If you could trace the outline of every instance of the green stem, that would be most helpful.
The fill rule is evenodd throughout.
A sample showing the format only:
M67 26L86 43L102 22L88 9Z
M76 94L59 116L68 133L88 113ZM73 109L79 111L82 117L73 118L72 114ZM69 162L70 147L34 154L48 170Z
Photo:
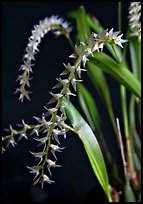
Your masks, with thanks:
M138 72L139 76L138 77L140 82L141 80L141 42L138 37L138 63L139 67L138 68Z
M132 95L130 100L129 109L130 126L130 133L132 136L133 140L132 142L136 151L137 151L138 156L141 160L141 143L136 129L135 114L135 97L136 96Z
M115 48L114 45L115 44L112 44L112 48L114 52L119 63L121 62L121 60L117 53Z
M76 134L78 134L77 130L66 124L64 123L66 122L62 122L62 126L71 131L75 133Z
M73 50L74 51L75 51L75 47L69 35L67 36L66 37L70 45Z
M127 110L126 95L126 90L124 86L122 85L120 85L120 90L121 100L122 114L123 118L124 130L126 141L127 152L127 156L128 168L129 166L128 170L130 174L132 180L136 182L136 172L135 172L133 160L132 155L133 152L132 151L131 139L129 133L128 116ZM119 59L120 60L115 49L114 50L114 46L113 49L117 57L117 59Z
M134 184L136 187L137 181L137 179L135 170L133 160L132 154L133 156L133 151L131 143L131 135L129 135L129 130L128 119L127 112L126 95L126 91L124 86L122 84L120 87L121 101L122 111L123 119L124 129L126 141L127 153L128 170L129 174L130 172L130 177L133 182L133 186Z
M121 30L121 2L118 2L118 30Z

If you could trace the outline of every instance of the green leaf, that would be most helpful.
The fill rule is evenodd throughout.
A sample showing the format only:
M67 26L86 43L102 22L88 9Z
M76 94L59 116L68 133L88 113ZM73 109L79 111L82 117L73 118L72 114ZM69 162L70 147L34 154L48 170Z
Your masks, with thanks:
M105 104L107 108L107 110L109 114L113 127L116 133L116 130L117 132L115 118L112 105L110 94L107 82L106 81L103 71L99 68L98 67L98 66L89 61L87 64L87 66L88 74L96 88L101 98Z
M89 26L87 22L86 13L85 8L82 6L80 6L77 12L76 22L78 37L80 42L84 42L86 39L86 35L89 36L91 34Z
M133 36L135 37L130 37L129 40L130 58L131 58L132 69L134 74L139 80L141 79L140 66L140 60L141 62L140 55L140 43L137 36Z
M87 154L91 165L95 174L107 197L110 203L112 201L111 196L109 190L109 182L106 167L102 153L100 147L96 138L90 127L82 117L73 105L68 101L64 98L63 97L63 101L62 101L66 111L68 119L69 119L73 127L76 131L78 135L82 142Z
M97 135L98 133L98 141L101 146L102 150L103 153L105 158L109 166L112 162L112 160L111 155L108 149L108 147L102 133L100 125L100 116L95 102L92 96L85 86L83 84L79 83L78 82L77 88L78 86L78 94L79 100L81 107L82 108L84 112L88 122L93 131Z
M133 93L140 98L141 98L141 85L137 78L135 77L131 71L130 71L125 67L126 65L122 63L119 64L117 63L110 57L104 53L97 53L97 51L94 55L94 58L92 57L89 58L91 62L95 64L98 67L115 78L119 83L123 85L129 90Z
M78 93L80 104L84 112L89 123L93 130L94 128L95 130L95 126L98 132L100 129L100 119L97 107L95 102L92 96L85 86L83 84L79 83L77 85L78 89Z

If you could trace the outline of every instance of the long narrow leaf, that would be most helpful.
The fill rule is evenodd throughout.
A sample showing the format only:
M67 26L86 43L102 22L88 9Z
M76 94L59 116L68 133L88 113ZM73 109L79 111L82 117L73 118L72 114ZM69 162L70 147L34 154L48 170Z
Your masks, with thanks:
M85 86L83 84L79 83L78 84L78 94L80 103L83 110L91 127L93 128L91 129L95 129L96 128L98 132L100 129L100 118L96 104L92 96Z
M100 117L95 101L90 93L84 85L80 83L78 83L78 92L79 100L82 110L83 108L83 112L84 112L88 122L93 131L94 133L95 131L96 136L101 147L101 149L107 162L108 162L108 165L111 165L112 161L112 158L105 140L103 136L102 131L100 125Z
M113 59L104 53L95 53L94 55L94 59L92 56L90 59L90 61L96 65L101 69L115 78L119 83L123 85L129 90L133 93L140 98L141 98L141 85L137 78L133 75L134 74L123 66L125 66L124 64L120 64L116 63Z
M108 176L105 163L102 154L100 147L96 138L90 127L82 117L73 105L68 101L64 98L63 101L67 115L72 125L76 130L78 135L82 142L87 154L94 172L107 197L110 203L112 201L111 196L109 190L109 183Z
M86 35L89 36L90 34L90 29L87 22L86 16L86 12L84 7L82 6L80 6L77 12L77 16L76 20L77 30L79 41L84 42L86 39Z
M132 66L132 70L134 74L137 78L139 77L139 73L137 72L139 72L138 68L139 70L138 57L138 38L136 37L132 37L131 39L130 37L129 43L130 53Z
M97 67L98 66L92 63L93 62L88 62L87 65L88 74L96 88L102 100L105 104L107 108L107 110L109 114L113 127L116 133L116 130L117 132L115 118L112 105L110 94L107 82L106 81L103 71Z

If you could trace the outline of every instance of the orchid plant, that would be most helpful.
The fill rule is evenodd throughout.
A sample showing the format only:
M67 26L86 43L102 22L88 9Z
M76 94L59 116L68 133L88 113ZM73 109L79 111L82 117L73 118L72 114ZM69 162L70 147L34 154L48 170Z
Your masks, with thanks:
M26 166L34 176L34 185L40 183L43 189L46 183L51 184L56 182L52 178L52 167L62 167L58 162L57 152L63 152L65 147L61 146L59 137L63 136L66 140L66 135L72 131L79 137L88 156L92 168L96 176L106 195L109 202L119 202L121 198L126 202L132 202L139 201L141 196L140 192L141 188L141 154L140 133L136 127L140 127L141 85L141 25L140 21L141 11L141 2L131 2L128 14L128 25L127 32L124 40L121 31L121 4L119 1L118 6L118 23L119 31L114 31L114 27L105 29L96 18L88 14L83 6L79 7L77 11L73 11L69 13L69 17L75 19L77 31L77 40L75 44L71 38L72 27L70 23L65 20L61 17L54 15L39 21L39 24L34 26L25 51L23 59L23 63L19 69L19 74L16 80L19 84L15 92L19 94L19 99L22 103L26 99L30 100L30 82L36 55L39 51L38 47L43 37L50 32L57 36L63 35L69 41L73 53L69 56L70 60L67 64L63 63L64 71L56 78L57 82L50 92L51 98L49 102L44 106L45 112L39 117L34 116L35 124L27 124L22 118L22 122L16 130L11 124L7 130L9 133L2 137L2 152L4 153L10 145L14 147L17 145L18 141L24 138L27 139L31 137L38 142L34 152L29 152L34 156L35 160L34 166ZM100 116L94 99L90 92L84 85L82 78L82 72L87 73L105 104L114 129L115 139L117 140L123 163L124 177L119 179L118 176L121 172L116 172L118 167L112 169L112 172L108 172L107 165L113 167L112 162L112 155L107 147L105 139L100 126ZM108 73L112 77L119 83L120 87L121 107L124 132L120 129L119 118L115 118L110 94L104 73ZM85 120L74 106L71 101L71 96L78 96L80 105L85 115ZM127 50L128 46L130 55L131 65L129 65L127 58ZM130 94L130 98L129 105L127 102L126 89ZM110 181L110 173L116 173L114 177L114 182ZM104 47L108 49L109 53L105 54ZM139 119L137 125L136 116L137 114ZM68 119L71 125L67 124ZM125 144L123 141L123 136L125 139Z

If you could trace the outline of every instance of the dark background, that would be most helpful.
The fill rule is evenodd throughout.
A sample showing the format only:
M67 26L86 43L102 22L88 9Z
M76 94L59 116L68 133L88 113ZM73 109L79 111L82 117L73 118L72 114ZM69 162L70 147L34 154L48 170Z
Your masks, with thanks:
M35 65L33 68L34 73L32 74L33 80L31 80L31 102L25 100L23 104L18 101L18 95L13 94L17 86L15 81L19 73L18 69L22 63L22 58L32 30L34 25L38 24L40 19L43 20L46 16L49 17L54 14L62 17L71 22L73 26L72 39L75 40L75 36L76 30L75 21L68 18L66 14L70 11L75 10L81 5L84 5L87 12L94 14L103 26L110 29L114 27L114 31L118 30L117 15L117 2L60 2L31 2L27 3L8 2L2 4L2 123L3 129L9 127L9 124L16 128L16 124L21 122L22 117L29 124L34 122L33 116L40 116L44 110L43 106L50 98L49 92L56 82L55 78L60 74L63 69L63 62L68 63L68 57L72 52L70 46L64 37L55 38L53 34L48 34L42 41L39 47L40 53L35 55ZM57 182L52 185L45 184L43 192L39 186L33 186L32 181L33 177L25 166L31 166L33 159L29 151L36 151L36 143L32 139L20 141L16 148L10 147L7 152L2 156L2 194L1 198L3 202L7 202L18 201L19 203L28 201L39 202L47 201L47 203L52 202L59 202L79 203L91 199L94 201L107 201L93 172L81 142L75 134L68 134L67 139L61 139L61 144L67 148L62 153L58 154L58 163L62 165L62 168L53 169L53 178ZM86 74L83 73L84 84L89 88L95 99L100 113L102 130L112 154L115 158L120 160L120 156L116 149L116 145L114 133L109 118L107 111L104 105L100 100L99 96ZM116 117L120 117L120 107L119 84L113 79L106 75L111 92L111 96L113 99L113 105ZM129 3L125 2L122 7L122 33L125 33L127 24L127 15ZM77 98L72 98L72 101L82 114Z

